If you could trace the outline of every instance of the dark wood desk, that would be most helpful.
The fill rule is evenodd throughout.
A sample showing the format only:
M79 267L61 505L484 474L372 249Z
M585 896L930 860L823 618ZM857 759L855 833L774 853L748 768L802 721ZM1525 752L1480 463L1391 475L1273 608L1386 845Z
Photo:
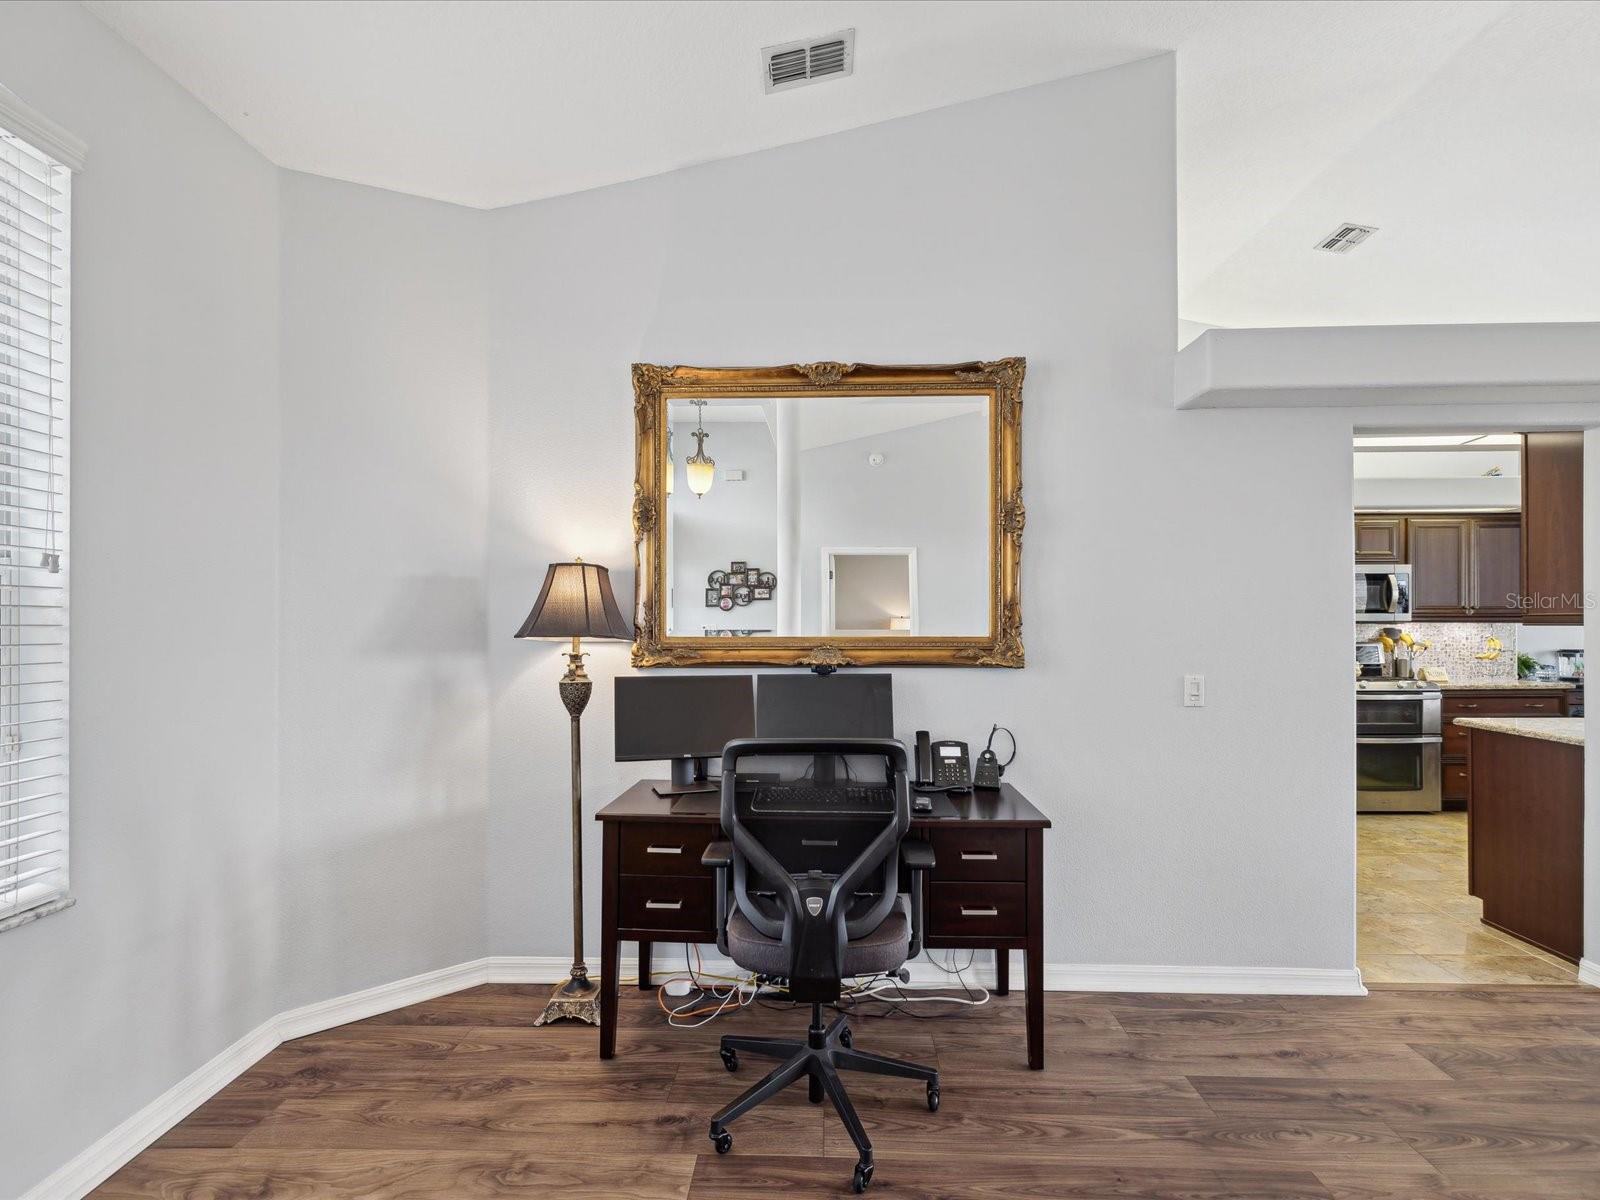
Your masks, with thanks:
M1043 1069L1043 835L1051 821L1008 783L999 791L949 797L958 812L957 818L914 817L910 837L932 842L936 857L926 900L928 948L997 950L997 993L1009 992L1009 950L1025 952L1027 1061L1031 1069ZM716 815L672 813L669 801L653 794L651 781L639 781L595 815L603 825L602 927L600 1058L614 1057L621 941L638 941L640 987L648 987L651 944L656 941L715 943L713 874L700 865L703 848L722 834Z

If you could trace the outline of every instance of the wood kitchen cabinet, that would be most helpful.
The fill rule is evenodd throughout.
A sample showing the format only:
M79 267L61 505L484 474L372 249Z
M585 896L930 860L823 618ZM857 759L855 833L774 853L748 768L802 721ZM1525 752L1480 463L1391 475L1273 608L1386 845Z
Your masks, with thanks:
M1405 517L1404 543L1412 571L1413 614L1417 619L1454 620L1515 620L1520 614L1522 559L1521 517L1512 513L1471 514Z
M1441 706L1442 738L1442 793L1446 808L1466 808L1470 797L1471 744L1468 727L1453 724L1456 717L1495 716L1524 717L1565 717L1573 690L1563 687L1468 690L1457 686L1444 691Z
M1358 514L1355 519L1355 562L1360 563L1395 564L1406 562L1405 518L1401 516L1370 516Z
M1584 950L1584 747L1476 728L1471 730L1471 806L1469 812L1469 874L1475 894L1483 900L1482 922L1576 964Z
M1521 620L1531 624L1579 624L1583 618L1583 434L1579 432L1536 432L1524 434L1522 473L1523 544L1522 589L1527 601Z
M1467 517L1408 517L1406 532L1412 570L1412 604L1414 616L1419 619L1460 619L1470 615L1472 598L1471 523Z
M1480 619L1520 620L1522 609L1522 521L1517 513L1470 517L1469 557L1471 572L1470 605L1472 617Z

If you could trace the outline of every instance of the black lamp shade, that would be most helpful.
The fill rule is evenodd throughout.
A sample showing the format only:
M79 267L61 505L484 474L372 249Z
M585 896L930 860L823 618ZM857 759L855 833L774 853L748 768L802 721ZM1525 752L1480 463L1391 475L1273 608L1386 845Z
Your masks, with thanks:
M530 613L515 636L519 638L568 638L575 637L631 640L632 634L617 605L606 567L575 560L550 564L538 597Z

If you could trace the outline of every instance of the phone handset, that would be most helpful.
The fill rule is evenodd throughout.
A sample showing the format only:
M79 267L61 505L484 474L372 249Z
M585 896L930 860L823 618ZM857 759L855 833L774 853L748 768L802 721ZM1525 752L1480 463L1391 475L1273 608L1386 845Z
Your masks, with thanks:
M933 775L931 745L929 731L920 730L915 733L915 781L920 784L932 785Z

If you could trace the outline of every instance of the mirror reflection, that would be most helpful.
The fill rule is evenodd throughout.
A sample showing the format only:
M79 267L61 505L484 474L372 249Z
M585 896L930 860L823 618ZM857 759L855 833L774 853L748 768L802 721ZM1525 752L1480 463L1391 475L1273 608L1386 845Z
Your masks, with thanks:
M943 395L671 398L668 403L668 491L665 526L669 592L668 625L673 636L982 637L990 630L990 419L986 395Z

